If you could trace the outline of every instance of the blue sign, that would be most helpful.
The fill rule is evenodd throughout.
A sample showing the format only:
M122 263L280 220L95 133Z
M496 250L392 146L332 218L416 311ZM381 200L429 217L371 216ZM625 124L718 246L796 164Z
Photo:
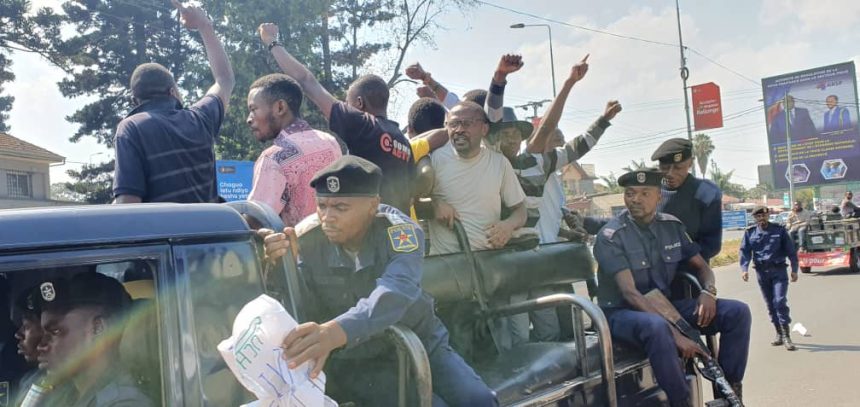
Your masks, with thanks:
M253 176L254 162L250 161L240 161L218 160L216 163L216 172L218 187L218 194L228 202L242 200L246 200L253 186Z
M742 210L737 211L722 211L722 229L742 229L746 227L747 223L746 212Z

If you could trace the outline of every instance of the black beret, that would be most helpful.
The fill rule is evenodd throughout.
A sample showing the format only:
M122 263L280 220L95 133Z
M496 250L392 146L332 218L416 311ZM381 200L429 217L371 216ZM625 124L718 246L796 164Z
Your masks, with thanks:
M30 287L22 292L17 299L15 303L16 310L22 315L29 316L37 316L41 313L39 291L36 287Z
M763 214L769 213L769 209L767 206L763 205L756 205L752 213L753 215L758 214L765 213Z
M662 143L654 152L651 157L652 160L658 161L662 164L666 164L677 163L686 160L692 156L692 144L689 140L682 138L672 138Z
M111 311L120 311L128 307L131 303L131 298L122 285L118 280L96 272L90 271L77 274L69 279L59 278L44 282L38 287L42 310L62 312L67 312L79 307L88 306L102 306Z
M650 186L659 187L662 185L663 175L658 169L652 168L645 168L638 170L629 172L622 175L618 178L618 185L622 187L635 186Z
M347 155L340 158L316 173L309 185L316 190L316 196L340 196L344 197L361 196L378 196L382 177L382 170L372 162L353 155Z

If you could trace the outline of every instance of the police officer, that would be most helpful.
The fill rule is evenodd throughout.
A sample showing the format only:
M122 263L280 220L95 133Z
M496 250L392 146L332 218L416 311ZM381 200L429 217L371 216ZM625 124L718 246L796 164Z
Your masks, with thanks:
M85 271L67 279L57 279L42 283L39 287L41 299L43 338L39 346L39 368L45 370L45 380L31 387L40 386L48 395L48 401L42 400L32 405L55 405L71 407L152 406L152 402L137 387L133 378L117 364L123 321L131 299L119 281L94 271ZM36 396L38 392L31 391L26 397Z
M664 142L656 149L651 158L659 162L659 167L664 176L663 199L658 211L675 216L685 225L687 232L695 243L699 244L701 257L707 262L714 256L720 252L722 240L722 213L721 206L722 194L719 188L711 181L690 176L689 171L693 164L692 144L689 140L681 138L673 138Z
M598 233L594 247L594 254L598 264L598 302L606 314L613 338L644 350L647 354L658 383L666 393L672 406L689 406L690 392L677 353L689 358L702 351L696 344L673 329L644 298L643 294L658 288L668 299L670 292L670 285L680 265L685 265L696 272L703 287L715 287L714 274L700 254L698 245L686 234L684 225L674 216L656 211L661 198L662 173L655 169L646 169L627 173L618 178L618 184L624 187L625 210L608 222ZM720 334L719 362L736 393L740 395L748 354L751 320L749 308L743 302L717 298L714 290L701 292L697 299L685 299L673 301L673 305L688 322L705 334Z
M745 231L740 248L740 262L743 280L748 281L748 270L751 262L756 271L758 283L767 306L770 317L776 332L776 338L770 343L774 346L784 345L787 350L792 351L796 349L790 337L789 326L791 320L787 303L787 292L789 281L787 270L786 257L791 263L791 282L796 282L798 278L798 260L796 247L785 228L780 225L769 222L769 209L761 204L754 209L753 214L756 224Z
M289 333L283 341L284 355L292 368L310 360L314 366L312 376L316 376L332 357L326 368L328 393L336 400L356 402L360 405L396 405L396 394L393 384L397 382L393 353L384 349L382 342L369 340L393 324L400 324L414 331L421 340L429 357L434 395L434 405L488 406L497 404L494 394L448 343L448 331L434 313L433 300L421 287L424 234L420 227L406 215L393 207L380 204L379 191L383 172L372 162L353 156L344 156L317 173L311 183L317 194L317 212L283 234L261 229L268 259L277 258L292 249L299 259L299 266L306 302L303 309L309 312L308 321ZM290 244L296 237L299 244Z

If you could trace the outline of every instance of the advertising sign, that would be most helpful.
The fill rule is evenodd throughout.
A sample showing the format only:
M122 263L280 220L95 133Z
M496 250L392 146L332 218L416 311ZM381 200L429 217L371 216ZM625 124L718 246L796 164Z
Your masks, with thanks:
M696 131L704 130L723 127L723 119L720 90L719 86L711 82L691 87L693 110L694 126Z
M722 211L722 229L742 229L746 227L747 223L746 213L743 209L738 211Z
M860 179L860 135L857 124L858 113L855 66L852 61L763 79L762 83L768 133L768 145L774 185L778 189L789 188L789 176L797 187L808 187ZM791 139L792 168L788 168L788 143Z
M228 202L248 199L247 198L252 188L254 162L250 161L240 161L218 160L216 163L216 174L218 186L218 194Z

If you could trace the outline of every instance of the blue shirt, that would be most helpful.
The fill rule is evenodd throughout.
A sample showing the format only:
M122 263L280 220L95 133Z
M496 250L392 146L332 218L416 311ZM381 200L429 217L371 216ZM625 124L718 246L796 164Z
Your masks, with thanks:
M713 182L688 175L679 188L673 191L664 188L662 192L663 197L658 211L673 215L683 223L689 236L700 246L702 257L707 261L719 253L721 249L722 239L722 194L719 188Z
M117 127L115 140L116 158L113 194L138 196L145 202L203 203L216 201L217 193L214 146L224 115L224 106L216 95L207 95L188 109L183 109L174 98L162 98L149 101L135 108Z
M342 139L347 146L350 154L365 158L381 168L383 176L380 193L383 203L390 205L406 213L410 210L412 194L412 183L415 176L415 168L410 144L399 128L399 124L384 117L374 116L351 107L345 103L340 102L332 105L329 121L329 128Z
M699 253L699 248L686 233L684 225L674 216L657 212L652 222L643 227L636 224L626 209L604 226L597 235L593 250L598 266L598 303L602 308L630 307L623 298L615 279L616 274L625 270L631 271L637 290L644 294L655 288L661 290L667 297L671 294L670 287L679 265Z
M296 226L301 250L299 268L305 291L304 300L309 319L321 323L331 320L337 321L347 335L347 351L339 357L354 358L373 357L384 349L376 342L366 342L393 324L402 324L416 333L429 353L448 337L447 330L434 313L433 299L420 286L423 270L424 234L420 227L406 215L395 208L382 204L366 235L364 244L358 253L350 253L328 240L323 232L317 215L311 215Z
M786 258L790 260L792 273L796 273L798 269L797 251L793 241L784 227L774 223L768 223L767 227L763 229L757 225L749 228L745 231L740 248L740 264L743 271L747 272L751 262L756 270L765 271L772 269L786 269Z

